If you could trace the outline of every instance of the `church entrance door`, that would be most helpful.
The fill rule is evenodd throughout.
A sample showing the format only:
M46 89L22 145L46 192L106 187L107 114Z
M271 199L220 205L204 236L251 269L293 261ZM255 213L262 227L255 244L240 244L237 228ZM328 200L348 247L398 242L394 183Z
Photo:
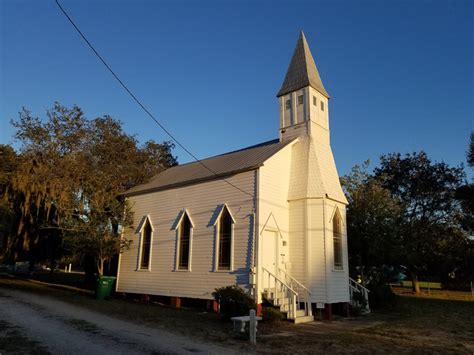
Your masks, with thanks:
M278 256L278 243L277 245L278 237L277 231L265 230L262 237L262 249L261 247L262 255L262 266L274 275L277 276ZM269 277L268 273L264 272L264 288L274 287L274 281L273 277Z

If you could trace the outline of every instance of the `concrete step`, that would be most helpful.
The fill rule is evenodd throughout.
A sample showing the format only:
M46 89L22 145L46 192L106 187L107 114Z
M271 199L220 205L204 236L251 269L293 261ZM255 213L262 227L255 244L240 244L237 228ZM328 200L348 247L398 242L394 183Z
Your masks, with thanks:
M290 304L290 300L287 298L277 298L275 299L274 300L274 305L282 306L284 305L288 305Z
M304 310L297 310L296 313L296 317L302 317L306 316L306 311Z
M303 317L289 318L288 320L296 324L304 323L308 323L314 321L314 317L312 316L301 316Z

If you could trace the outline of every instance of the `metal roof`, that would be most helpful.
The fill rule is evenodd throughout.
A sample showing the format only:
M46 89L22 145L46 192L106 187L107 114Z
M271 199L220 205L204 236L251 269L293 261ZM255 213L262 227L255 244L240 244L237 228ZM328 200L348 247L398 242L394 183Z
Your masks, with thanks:
M307 86L311 86L329 99L329 95L325 89L316 66L314 60L303 32L301 32L297 42L296 47L281 88L277 94L277 98Z
M216 179L242 172L256 169L263 165L264 161L269 158L281 149L294 140L289 140L282 143L277 139L239 150L208 158L201 161L206 167L198 162L193 162L172 167L156 175L148 182L134 187L126 191L124 195L129 196L191 184L208 180ZM205 168L208 167L212 172Z

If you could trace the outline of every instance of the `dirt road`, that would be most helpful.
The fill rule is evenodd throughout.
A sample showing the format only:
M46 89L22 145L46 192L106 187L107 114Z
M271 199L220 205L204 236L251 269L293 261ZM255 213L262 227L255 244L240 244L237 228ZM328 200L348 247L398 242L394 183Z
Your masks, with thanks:
M234 352L230 349L200 342L159 329L155 329L106 316L47 297L16 290L0 289L0 333L13 329L20 333L35 345L36 349L58 354L74 354L78 353L97 354L105 354L164 353L168 354L207 353L217 354L222 353L230 354Z

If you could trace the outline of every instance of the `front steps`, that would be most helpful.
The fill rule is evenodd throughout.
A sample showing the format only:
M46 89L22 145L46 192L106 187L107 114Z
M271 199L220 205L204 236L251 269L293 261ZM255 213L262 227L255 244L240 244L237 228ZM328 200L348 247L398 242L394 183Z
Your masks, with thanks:
M307 315L306 309L299 309L299 301L296 305L297 308L295 313L295 317L290 317L290 300L287 296L286 298L283 292L275 292L275 288L263 290L263 297L276 308L277 308L285 315L287 320L296 324L306 323L314 321L314 317L311 315Z

